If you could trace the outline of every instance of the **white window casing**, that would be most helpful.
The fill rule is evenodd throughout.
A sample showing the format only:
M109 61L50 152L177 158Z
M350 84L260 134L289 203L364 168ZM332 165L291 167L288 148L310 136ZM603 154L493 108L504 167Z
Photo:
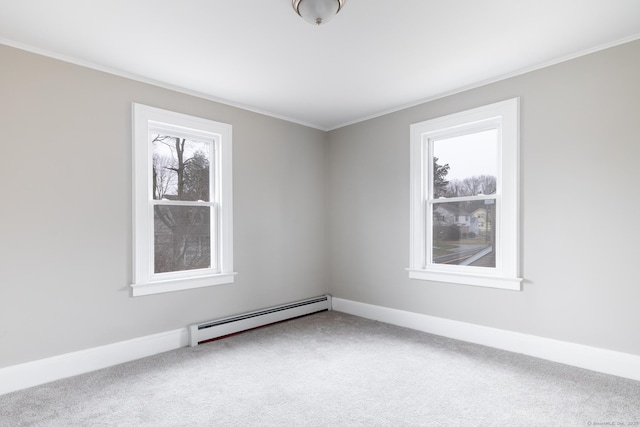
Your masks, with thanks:
M232 129L231 125L135 103L132 107L133 113L133 273L132 296L147 295L230 283L234 282L233 260L232 159ZM152 146L150 135L159 133L173 137L204 141L203 146L209 147L206 153L208 161L208 200L191 200L187 201L163 198L154 201ZM154 209L159 206L189 207L202 212L208 212L204 220L209 222L206 226L209 232L204 251L210 256L208 266L164 272L156 272L154 266Z
M520 290L522 281L520 277L519 182L519 98L508 100L410 125L410 250L409 277L414 279L489 287L513 290ZM433 189L433 151L434 141L477 133L487 130L497 130L497 173L495 194L464 197L442 200L435 197ZM483 200L495 209L495 241L492 247L495 252L495 267L480 267L465 265L452 265L434 262L432 255L433 241L433 208L441 203L479 201Z

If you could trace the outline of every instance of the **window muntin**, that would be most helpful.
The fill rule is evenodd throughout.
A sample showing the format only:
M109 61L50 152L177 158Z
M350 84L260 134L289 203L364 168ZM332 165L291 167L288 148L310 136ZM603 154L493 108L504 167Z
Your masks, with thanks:
M410 278L513 289L520 289L519 268L518 203L518 99L507 101L411 125L411 254L409 272Z
M141 105L134 103L134 282L132 286L134 296L200 287L233 282L232 246L231 167L231 126L225 124Z

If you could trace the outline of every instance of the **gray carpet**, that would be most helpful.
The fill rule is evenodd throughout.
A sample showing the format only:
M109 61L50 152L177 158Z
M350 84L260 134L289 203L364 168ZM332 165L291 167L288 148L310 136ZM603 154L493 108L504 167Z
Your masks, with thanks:
M640 382L614 377L490 348L431 335L335 312L324 312L250 331L193 348L185 348L72 378L0 396L0 426L415 426L539 426L640 425Z

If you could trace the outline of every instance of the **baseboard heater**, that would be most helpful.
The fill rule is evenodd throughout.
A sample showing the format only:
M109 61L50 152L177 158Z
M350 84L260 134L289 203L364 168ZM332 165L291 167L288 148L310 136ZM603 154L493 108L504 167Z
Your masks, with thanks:
M234 316L197 324L193 324L189 326L189 332L190 346L196 346L201 342L247 330L277 322L321 311L331 310L331 295L324 295L317 297L303 300Z

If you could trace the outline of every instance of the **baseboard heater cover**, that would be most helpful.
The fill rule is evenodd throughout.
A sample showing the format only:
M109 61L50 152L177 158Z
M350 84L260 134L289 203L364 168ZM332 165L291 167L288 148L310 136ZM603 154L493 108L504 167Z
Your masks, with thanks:
M247 330L277 322L321 311L332 310L331 298L330 294L303 300L238 315L196 324L189 325L189 334L190 346L196 346L201 342Z

